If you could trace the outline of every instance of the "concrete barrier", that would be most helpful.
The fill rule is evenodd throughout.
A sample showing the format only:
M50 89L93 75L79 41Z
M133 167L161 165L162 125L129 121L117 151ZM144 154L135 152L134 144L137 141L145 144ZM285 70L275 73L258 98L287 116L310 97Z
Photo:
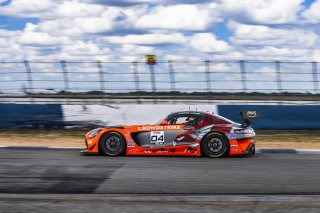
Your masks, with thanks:
M261 117L254 120L252 125L256 129L273 129L277 130L284 129L320 129L320 106L316 105L218 105L218 110L219 114L232 120L241 123L240 111L245 110L257 110L261 112Z
M320 106L316 105L217 105L149 105L145 104L141 105L140 104L107 106L101 105L70 105L48 104L0 104L0 128L64 128L68 126L81 126L87 123L89 125L110 125L154 123L156 120L161 118L174 111L187 110L194 110L214 112L219 114L234 121L241 123L240 111L245 110L256 110L261 111L261 117L253 121L253 127L256 129L320 129Z
M42 128L57 127L62 125L63 119L63 115L62 106L59 104L0 104L0 128Z

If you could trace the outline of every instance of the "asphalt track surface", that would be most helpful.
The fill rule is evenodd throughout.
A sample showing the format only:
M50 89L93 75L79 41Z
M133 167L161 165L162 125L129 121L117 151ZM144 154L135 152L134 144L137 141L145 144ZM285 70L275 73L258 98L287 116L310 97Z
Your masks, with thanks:
M253 157L228 157L219 159L182 157L127 157L81 156L77 150L42 150L20 149L0 149L0 212L63 212L67 211L82 212L107 212L136 212L244 212L248 211L257 212L267 211L272 212L320 212L320 155L288 154L258 154Z

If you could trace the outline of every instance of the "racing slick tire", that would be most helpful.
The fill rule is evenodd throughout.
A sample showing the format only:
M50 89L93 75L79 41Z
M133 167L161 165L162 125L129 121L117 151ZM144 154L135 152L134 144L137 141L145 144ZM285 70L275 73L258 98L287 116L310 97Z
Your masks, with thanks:
M250 157L251 157L255 155L255 146L253 146L250 150L248 154L246 155Z
M201 145L201 150L204 155L205 156L215 158L222 157L228 154L229 152L229 143L227 139L222 135L218 133L210 133L202 140Z
M102 155L103 154L111 156L117 156L122 155L125 153L126 149L126 142L124 138L120 133L114 132L108 132L101 137L99 144L99 151Z

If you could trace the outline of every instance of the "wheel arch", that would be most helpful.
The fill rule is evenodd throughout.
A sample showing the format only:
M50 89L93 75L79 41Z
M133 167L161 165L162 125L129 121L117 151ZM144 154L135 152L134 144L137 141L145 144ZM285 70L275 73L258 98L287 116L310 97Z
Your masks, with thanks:
M110 133L115 133L120 135L125 141L125 142L127 146L127 141L124 136L121 132L117 130L111 129L112 130L108 130L101 135L98 142L98 150L101 155L101 140L105 134Z
M203 136L200 142L200 148L202 145L202 143L205 138L211 134L216 134L221 136L225 138L228 143L228 147L229 145L228 150L229 150L228 153L230 152L230 142L228 138L225 134L226 133L224 133L220 131L214 130L209 132ZM203 155L202 151L201 150L201 155Z

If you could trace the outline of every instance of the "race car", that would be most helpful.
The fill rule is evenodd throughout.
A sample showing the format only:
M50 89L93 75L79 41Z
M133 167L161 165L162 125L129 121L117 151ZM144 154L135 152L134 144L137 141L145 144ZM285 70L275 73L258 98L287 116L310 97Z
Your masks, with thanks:
M228 119L213 113L194 111L181 111L172 113L153 124L122 126L112 126L97 128L87 133L85 139L86 149L80 153L98 153L111 156L128 155L145 155L168 156L193 156L222 157L228 155L255 155L255 140L254 142L255 133L251 126L250 119L260 116L258 111L244 111L240 113L243 119L243 124L236 123Z

